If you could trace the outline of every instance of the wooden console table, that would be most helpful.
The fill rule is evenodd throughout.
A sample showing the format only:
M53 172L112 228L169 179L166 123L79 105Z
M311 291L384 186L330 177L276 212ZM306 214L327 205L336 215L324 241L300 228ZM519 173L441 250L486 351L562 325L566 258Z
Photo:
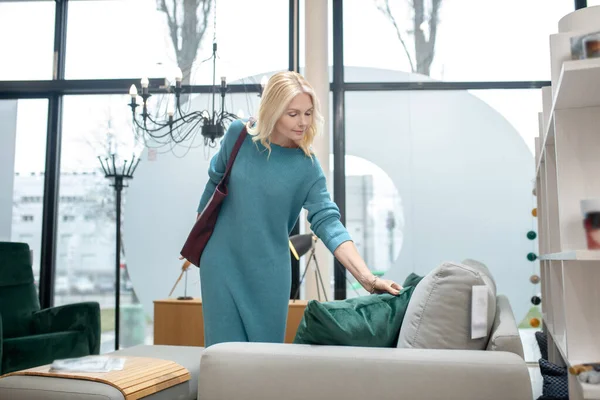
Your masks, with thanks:
M161 345L204 346L204 330L202 308L202 302L198 297L191 300L179 300L173 299L154 300L154 344ZM300 300L292 301L290 299L285 338L285 343L292 343L301 320L308 301Z

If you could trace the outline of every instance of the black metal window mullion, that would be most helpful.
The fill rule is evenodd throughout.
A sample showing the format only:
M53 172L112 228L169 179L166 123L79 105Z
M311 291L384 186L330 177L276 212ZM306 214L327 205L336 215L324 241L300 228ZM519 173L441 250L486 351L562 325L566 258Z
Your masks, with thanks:
M342 224L346 224L346 189L345 184L346 180L345 171L345 105L344 101L345 97L344 74L343 41L343 0L333 0L333 82L332 86L333 96L333 162L334 166L333 183L333 197L340 210ZM334 300L342 300L346 298L346 270L336 258L334 261Z
M299 17L300 12L299 7L299 0L289 0L289 65L288 70L299 72L299 34L300 36Z
M40 307L45 308L52 307L54 300L54 281L56 262L56 239L60 176L60 164L63 96L58 93L52 93L48 99L48 114L45 167L41 242L39 294ZM54 57L53 62L53 80L58 81L64 80L65 75L65 56L68 4L68 0L56 0L55 7Z
M139 79L100 79L96 80L60 80L30 81L0 81L0 99L27 98L34 98L47 97L51 94L70 95L123 95L128 93L129 87L133 84L139 84ZM228 84L227 89L229 93L260 93L260 84ZM149 78L149 86L153 94L160 93L167 94L169 89L164 87L164 79L160 78ZM190 85L186 87L186 92L197 94L210 94L214 91L212 85Z
M132 84L137 84L140 80L132 79L103 79L99 80L68 80L46 81L0 81L0 99L29 98L45 98L55 93L62 95L79 95L100 94L104 95L117 94L126 94ZM480 81L468 82L428 81L426 82L347 82L340 84L343 91L388 91L417 90L476 90L499 89L535 89L550 85L551 81ZM228 86L228 93L260 93L260 84L232 84ZM211 85L192 85L187 88L191 94L205 94L212 93L213 89ZM153 93L166 93L167 89L161 89L165 79L151 78L149 83ZM330 89L333 93L335 83L331 83Z
M299 34L300 30L299 23L299 0L289 0L289 70L299 72ZM299 298L300 274L300 262L293 257L291 257L291 278L292 278L290 294L290 299L294 299L297 292ZM291 234L296 235L300 233L300 218L292 230Z
M587 0L574 0L575 8L577 10L588 7L587 6Z
M480 81L466 82L434 81L420 82L408 81L406 82L347 82L343 84L344 91L409 91L428 90L432 91L463 90L480 90L503 89L537 89L551 85L551 81ZM331 84L331 90L333 90L335 84Z

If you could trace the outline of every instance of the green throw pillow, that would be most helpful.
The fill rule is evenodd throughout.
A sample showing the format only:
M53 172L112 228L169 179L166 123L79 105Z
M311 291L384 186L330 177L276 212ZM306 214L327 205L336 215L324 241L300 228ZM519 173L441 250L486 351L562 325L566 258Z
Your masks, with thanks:
M363 296L351 299L327 302L309 301L293 342L299 344L332 345L370 347L395 347L406 310L415 287L422 277L415 275L410 280L411 285L407 285L407 279L399 295L383 294Z
M407 277L402 285L402 287L415 286L423 279L423 276L418 275L413 272L407 276Z

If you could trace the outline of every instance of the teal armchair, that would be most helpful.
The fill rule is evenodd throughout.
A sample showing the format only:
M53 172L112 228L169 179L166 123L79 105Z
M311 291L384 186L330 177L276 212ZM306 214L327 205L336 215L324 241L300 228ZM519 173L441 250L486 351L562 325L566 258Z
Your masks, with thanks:
M100 342L100 312L99 303L87 302L65 305L41 310L34 282L29 246L24 243L0 242L0 375L16 371L50 363L57 359L99 354Z

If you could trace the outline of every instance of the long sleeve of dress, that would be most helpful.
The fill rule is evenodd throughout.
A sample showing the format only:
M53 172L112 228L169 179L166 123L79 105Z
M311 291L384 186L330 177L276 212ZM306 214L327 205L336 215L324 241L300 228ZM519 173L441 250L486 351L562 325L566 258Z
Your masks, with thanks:
M229 127L221 142L221 147L212 158L209 165L208 174L209 178L207 182L203 193L201 197L197 211L198 213L202 212L208 202L226 170L227 163L231 152L236 141L243 127L243 122L239 120L235 120Z
M321 174L309 190L307 198L303 206L308 212L307 218L310 224L312 230L319 239L322 240L326 247L333 253L338 246L344 242L352 240L351 236L341 222L339 217L341 217L338 206L332 201L326 185L325 175Z

